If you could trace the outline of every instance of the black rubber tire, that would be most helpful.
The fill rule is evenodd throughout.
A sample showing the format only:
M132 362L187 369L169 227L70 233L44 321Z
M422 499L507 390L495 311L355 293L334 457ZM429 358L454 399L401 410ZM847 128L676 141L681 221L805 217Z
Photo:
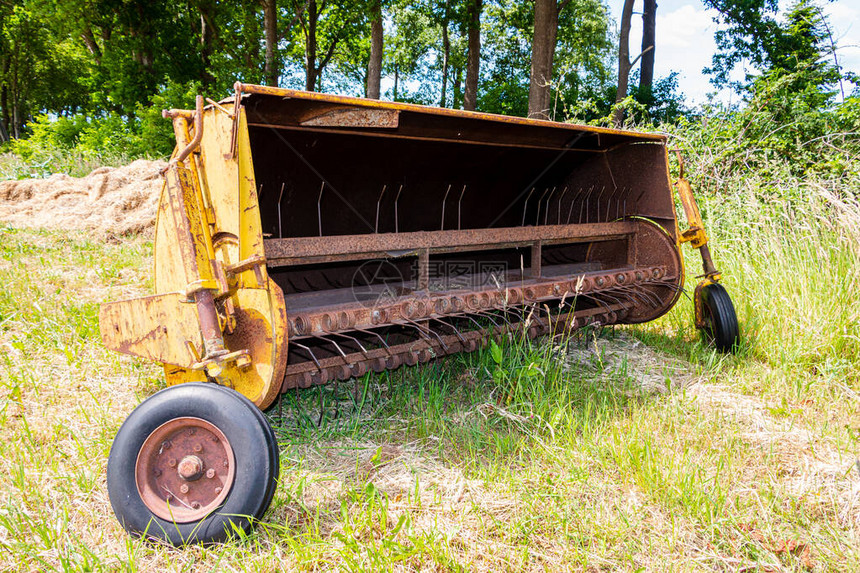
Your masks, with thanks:
M141 403L128 417L119 429L112 445L107 468L107 488L112 507L119 521L130 534L163 540L177 546L192 543L213 543L225 540L237 529L247 533L268 508L274 493L279 469L279 453L273 431L258 408L244 396L230 389L207 383L187 383L162 390ZM218 427L230 443L235 459L235 473L233 483L221 507L201 520L185 523L174 523L155 516L142 501L135 482L135 467L139 451L145 440L156 428L173 419L188 416L201 418Z
M280 449L275 432L262 410L255 405L242 395L226 387L215 384L208 384L208 386L221 390L232 396L238 396L243 399L258 418L260 423L268 434L267 444L269 445L271 459L275 461L271 466L271 473L269 481L269 489L266 493L263 504L259 513L255 518L260 521L268 509L274 496L278 483L280 464Z
M740 340L739 324L733 304L729 295L724 287L716 282L704 287L701 292L703 316L705 323L703 333L706 339L718 350L725 353L732 352L738 347Z

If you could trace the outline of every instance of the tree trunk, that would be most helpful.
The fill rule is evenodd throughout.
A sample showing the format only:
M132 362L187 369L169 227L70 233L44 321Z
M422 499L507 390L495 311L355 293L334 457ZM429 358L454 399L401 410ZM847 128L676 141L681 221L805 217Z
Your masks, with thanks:
M443 57L442 68L442 78L440 102L440 107L446 107L447 99L446 95L448 79L450 54L449 21L449 1L446 0L442 28Z
M656 14L657 4L656 0L644 0L644 7L642 17L643 21L642 54L639 87L641 93L650 95L652 89L654 73L655 53L656 21Z
M477 97L478 79L480 68L480 20L482 8L482 0L469 0L468 11L468 49L464 101L464 110L475 111L477 104Z
M398 96L399 78L399 65L395 64L394 74L393 95L393 101L397 101Z
M211 65L212 43L213 31L211 27L212 17L211 11L213 7L209 2L201 2L199 7L200 15L200 35L201 57L203 68L201 75L201 82L205 91L209 90L216 81L210 70Z
M277 0L262 0L264 15L265 51L264 81L266 85L273 86L277 86L279 73L277 62Z
M367 97L373 99L380 99L380 93L383 53L384 46L382 10L381 7L381 0L375 0L372 7L371 38L371 47L368 65L367 86Z
M556 0L535 0L534 27L529 94L529 118L549 119L553 63L558 24L558 8Z
M454 75L453 98L452 107L456 109L460 109L462 102L462 94L461 90L462 82L462 66L456 66L454 71Z
M89 25L86 25L81 35L81 37L94 59L96 65L101 65L102 52Z
M306 75L305 90L310 91L314 91L316 84L317 76L316 57L317 45L316 30L318 17L316 0L309 0L307 6L307 11L306 50Z
M3 83L2 87L0 87L0 132L0 142L4 142L9 140L10 119L9 106L9 97L7 84ZM10 58L6 57L3 62L3 77L8 79L10 68Z
M629 36L634 0L625 0L622 13L619 47L618 66L618 83L615 102L617 104L624 100L627 95L629 75L631 65L629 57ZM617 108L613 110L612 119L614 125L619 127L622 123L624 114L622 109Z

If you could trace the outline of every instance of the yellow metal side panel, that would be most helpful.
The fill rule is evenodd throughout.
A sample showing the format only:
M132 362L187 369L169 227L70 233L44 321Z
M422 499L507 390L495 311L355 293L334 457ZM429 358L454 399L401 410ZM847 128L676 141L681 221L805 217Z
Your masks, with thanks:
M199 174L204 192L211 203L215 226L212 235L227 233L233 237L239 238L239 199L236 187L238 176L237 162L233 159L229 159L231 151L232 119L222 111L215 108L211 108L204 111L203 126L203 134L199 150ZM223 261L228 264L236 264L237 260ZM225 108L231 110L232 104ZM237 252L232 256L238 256Z
M182 295L170 293L105 304L101 305L99 317L101 336L105 346L119 352L148 359L186 367L192 366L198 359L188 347L188 343L199 349L202 344L195 305L182 302Z
M246 116L243 107L240 111L237 147L238 169L238 180L240 207L240 255L242 259L247 259L255 255L265 256L256 184L250 145Z
M182 292L187 284L186 270L176 250L178 240L170 203L165 185L162 189L157 215L155 232L153 268L155 293Z

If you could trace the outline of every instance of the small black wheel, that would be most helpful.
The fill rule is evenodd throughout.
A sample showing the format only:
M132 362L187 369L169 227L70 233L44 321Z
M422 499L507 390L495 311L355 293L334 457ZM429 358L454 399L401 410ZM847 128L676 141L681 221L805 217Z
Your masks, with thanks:
M705 338L721 352L730 352L737 348L740 341L739 326L734 306L729 295L723 286L717 283L713 283L704 287L701 292L703 331Z
M279 471L279 452L274 433L257 407L243 396L228 388L206 383L186 383L160 391L140 404L123 423L112 445L107 468L108 493L114 512L122 525L130 534L163 540L176 545L191 543L212 543L226 540L236 529L249 532L255 521L262 517L272 500Z

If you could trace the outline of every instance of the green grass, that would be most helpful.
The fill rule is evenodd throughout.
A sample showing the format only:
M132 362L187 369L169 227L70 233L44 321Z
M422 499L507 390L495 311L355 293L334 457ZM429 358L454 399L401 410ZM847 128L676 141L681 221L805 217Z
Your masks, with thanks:
M285 395L267 414L281 440L281 481L265 521L253 534L231 543L180 550L128 538L111 514L103 474L112 438L127 413L163 383L158 367L108 352L99 344L97 303L147 293L151 247L143 238L102 245L81 234L0 228L0 531L0 570L467 570L778 571L846 571L860 568L860 472L856 466L860 428L860 270L854 206L839 206L811 186L789 181L766 201L758 190L703 199L718 262L741 317L745 343L737 356L721 356L702 344L692 326L691 304L685 297L669 315L643 327L582 331L569 340L517 341L413 368ZM695 276L700 262L687 250L688 277Z

